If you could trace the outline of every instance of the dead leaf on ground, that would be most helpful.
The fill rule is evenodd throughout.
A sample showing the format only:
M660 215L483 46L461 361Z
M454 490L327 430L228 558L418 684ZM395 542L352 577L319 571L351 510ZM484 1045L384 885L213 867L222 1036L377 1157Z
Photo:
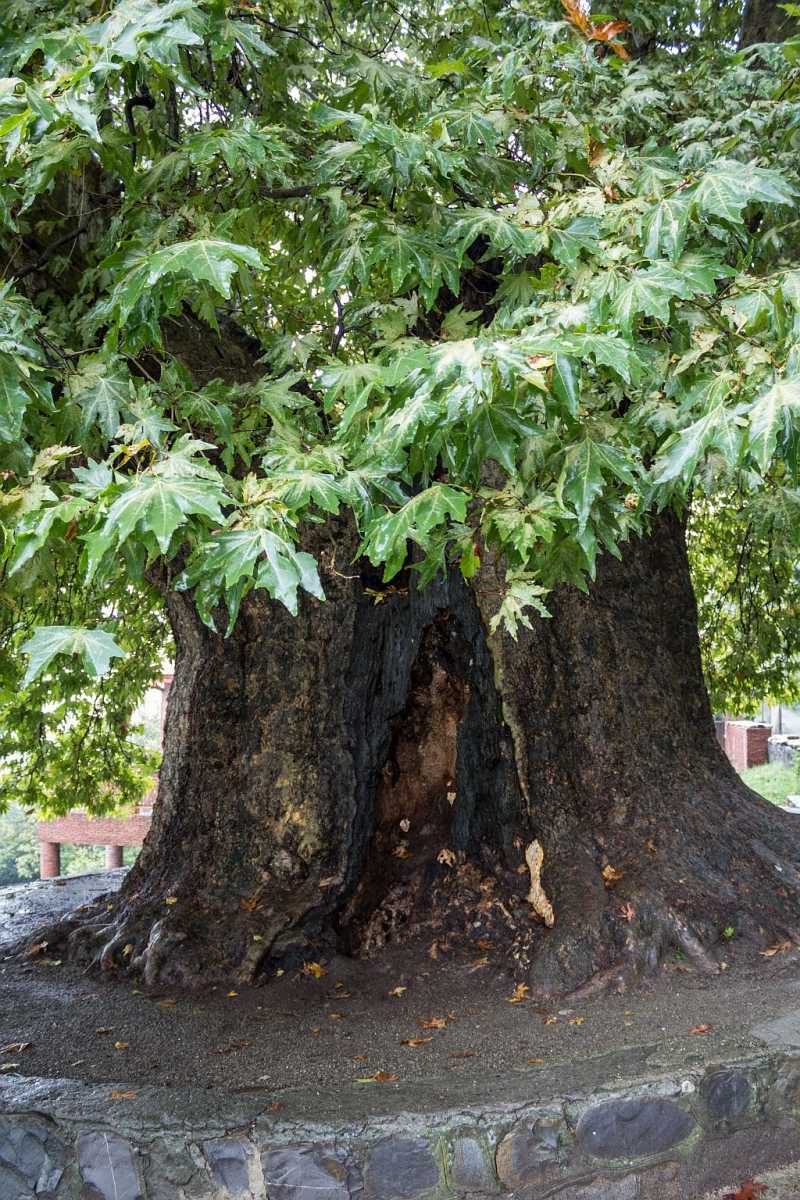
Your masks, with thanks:
M227 993L228 998L234 998L238 996L238 992L234 990L232 990Z
M710 1032L713 1027L711 1024L703 1023L705 1024L700 1024L689 1029L689 1034L705 1034Z
M458 1052L452 1052L449 1056L453 1058L458 1058L463 1059L470 1058L475 1056L474 1052L468 1051L462 1051Z
M328 1014L330 1020L340 1020L345 1018L345 1014L341 1012L332 1012Z
M303 974L310 976L316 979L320 979L327 974L327 969L318 962L314 961L306 961L303 965L302 970Z
M6 1063L0 1064L0 1072L9 1072L14 1070L19 1067L19 1063L15 1062Z
M427 1019L418 1019L417 1024L423 1029L445 1029L448 1021L443 1017L434 1016Z
M489 961L488 956L484 955L473 961L473 962L470 968L470 973L471 973L488 965Z
M543 1065L546 1061L542 1058L529 1058L525 1061L530 1065Z
M390 1082L399 1080L399 1076L385 1071L378 1071L373 1076L360 1078L355 1081L359 1083L363 1084L377 1082Z
M792 943L789 939L785 941L778 942L760 951L760 955L767 958L772 957L780 953L784 953L792 949Z
M110 1095L110 1100L115 1101L135 1099L139 1092L135 1090L113 1090Z
M177 1000L172 998L164 998L164 999L157 1001L157 1006L163 1009L174 1008L177 1004Z
M366 1061L366 1055L357 1055L353 1057L353 1061L361 1063Z
M456 866L456 855L450 848L442 848L437 855L437 861L450 867Z
M114 1048L118 1050L123 1050L129 1048L129 1043L122 1041L118 1041L114 1043Z
M95 1030L96 1035L100 1036L109 1034L113 1031L113 1027L100 1027Z
M123 948L122 953L123 957L128 957L132 954L134 947L132 943L127 943Z
M321 1027L310 1028L311 1035L316 1037L321 1035Z
M405 859L410 856L410 852L406 843L402 842L392 851L394 857L401 859Z
M418 1047L429 1043L433 1041L433 1037L431 1036L418 1038L402 1039L400 1044L405 1046L414 1047Z
M164 901L166 905L170 906L174 905L178 902L178 898L174 896L167 896Z
M569 1020L569 1024L575 1026L581 1026L585 1021L585 1017L574 1017Z
M755 1181L751 1179L743 1182L736 1192L725 1193L722 1200L757 1200L763 1193L767 1191L767 1185Z
M21 1053L31 1048L33 1044L32 1042L13 1042L15 1043L10 1043L0 1049L0 1053L5 1054Z
M629 902L624 903L618 911L619 916L629 924L635 918L636 912L634 905Z
M519 1004L525 1002L528 993L530 989L528 985L524 983L520 983L515 986L514 991L510 997L507 997L507 1001L512 1004Z
M553 1015L549 1015L544 1018L544 1025L552 1025L557 1023L557 1016Z
M603 868L602 875L606 888L612 888L617 882L623 878L624 872L615 868L609 864Z
M648 838L644 841L645 850L652 855L657 855L657 849L652 840Z
M43 941L41 942L32 944L25 952L26 957L30 957L42 953L48 948L48 941Z
M399 997L407 990L407 986L398 986L390 990L387 994L391 997Z
M262 895L261 891L258 891L248 898L244 897L240 898L239 904L241 909L246 912L253 912L260 906Z

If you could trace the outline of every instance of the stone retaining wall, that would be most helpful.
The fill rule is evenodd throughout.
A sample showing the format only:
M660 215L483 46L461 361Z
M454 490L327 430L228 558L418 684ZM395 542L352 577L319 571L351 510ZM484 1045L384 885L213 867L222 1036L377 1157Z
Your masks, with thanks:
M341 1120L283 1117L283 1105L261 1091L241 1096L201 1089L132 1088L10 1076L0 1079L0 1199L7 1200L333 1200L476 1200L510 1193L525 1200L694 1200L706 1192L800 1159L800 1047L600 1085L589 1091L569 1088L569 1067L561 1066L557 1092L537 1084L538 1072L515 1076L508 1094L528 1093L529 1101L426 1112L404 1109L404 1097L386 1095L392 1084L365 1085L381 1091L373 1112L362 1089L357 1098L362 1115L352 1118L354 1094L349 1084L341 1090ZM298 1096L292 1092L286 1110L299 1111Z

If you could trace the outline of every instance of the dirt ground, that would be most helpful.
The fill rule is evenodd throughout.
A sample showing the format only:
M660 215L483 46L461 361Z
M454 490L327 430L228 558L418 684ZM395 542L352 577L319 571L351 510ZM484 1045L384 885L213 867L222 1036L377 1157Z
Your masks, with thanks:
M406 1084L424 1080L433 1102L438 1080L450 1092L455 1081L525 1072L640 1046L654 1046L668 1054L713 1056L715 1043L736 1041L744 1052L755 1045L749 1027L797 1003L800 969L797 952L764 957L732 941L725 949L729 969L713 979L700 976L678 956L666 963L659 975L635 991L577 1003L536 1006L523 995L514 1003L516 979L480 947L429 958L427 945L406 945L369 962L335 958L280 976L260 988L216 987L201 995L167 991L148 993L135 980L82 975L46 954L24 961L0 956L0 1048L30 1042L24 1050L0 1050L0 1069L47 1077L63 1076L98 1082L121 1080L180 1088L188 1084L237 1090L266 1089L276 1094L299 1088L329 1089L384 1073ZM63 896L49 884L31 892L8 892L0 902L0 942L14 930L31 928L55 895L62 904L74 899L72 883Z

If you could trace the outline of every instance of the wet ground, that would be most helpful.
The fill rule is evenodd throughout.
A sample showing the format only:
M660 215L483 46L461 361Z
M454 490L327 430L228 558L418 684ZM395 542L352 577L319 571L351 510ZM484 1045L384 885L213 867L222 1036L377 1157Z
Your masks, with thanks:
M65 963L41 955L26 961L0 960L0 1048L30 1042L24 1050L0 1050L0 1069L47 1077L64 1076L98 1082L122 1079L179 1088L188 1084L237 1090L266 1089L276 1094L299 1088L325 1091L379 1076L370 1092L385 1092L424 1082L430 1102L495 1081L500 1091L511 1076L582 1062L591 1057L610 1054L623 1064L644 1047L649 1060L711 1060L720 1045L743 1053L762 1046L751 1027L781 1013L797 1011L800 1000L800 962L796 951L764 957L733 942L725 948L729 969L711 980L698 975L680 957L671 960L651 983L637 991L570 1005L536 1006L514 990L516 981L485 950L428 958L426 946L403 947L369 963L336 957L281 976L262 987L219 986L197 996L164 989L148 995L137 981L81 975ZM50 882L0 893L0 945L22 929L26 936L53 907L70 908L122 879L121 871L55 885Z

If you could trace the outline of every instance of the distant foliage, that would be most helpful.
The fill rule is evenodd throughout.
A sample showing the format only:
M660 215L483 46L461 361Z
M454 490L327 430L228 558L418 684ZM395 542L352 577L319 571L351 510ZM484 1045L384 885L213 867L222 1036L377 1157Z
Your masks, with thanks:
M0 315L0 757L5 796L55 807L133 798L150 765L129 729L129 713L158 671L168 634L152 584L191 590L204 621L225 631L249 591L259 587L294 613L303 594L323 598L318 566L303 537L309 526L345 512L386 582L410 564L424 582L453 561L469 579L489 549L509 568L494 625L515 634L559 582L587 587L600 552L614 553L661 508L696 503L695 562L714 685L722 697L760 672L758 661L737 654L743 597L735 550L744 512L753 513L744 570L789 582L800 526L786 517L797 506L800 435L800 83L800 40L737 51L741 5L645 2L603 14L549 0L226 2L222 0L58 0L50 6L7 0L0 15L0 252L4 265ZM790 676L772 630L760 625L775 686Z

